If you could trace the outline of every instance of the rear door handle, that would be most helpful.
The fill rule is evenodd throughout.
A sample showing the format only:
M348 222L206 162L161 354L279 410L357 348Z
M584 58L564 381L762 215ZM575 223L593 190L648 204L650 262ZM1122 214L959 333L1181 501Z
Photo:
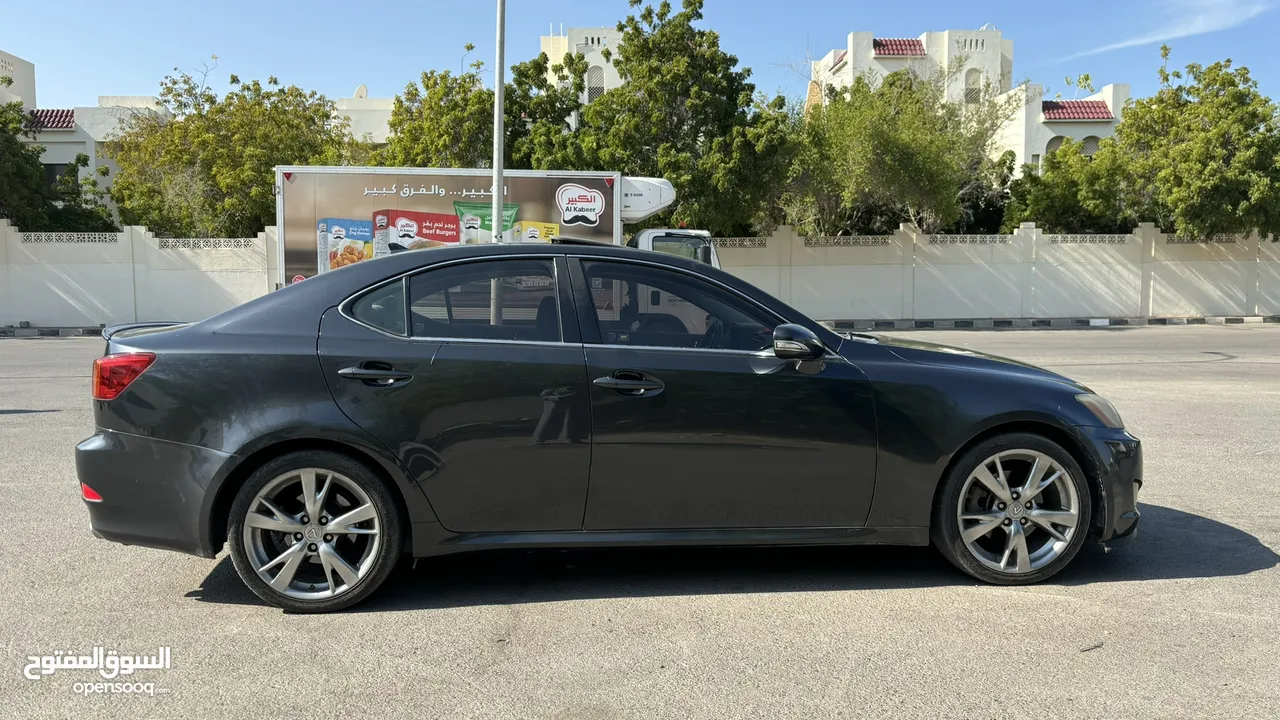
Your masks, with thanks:
M411 373L390 368L364 367L348 367L338 370L338 374L345 378L364 381L368 383L383 385L389 385L399 381L409 380L413 377Z
M664 389L665 385L655 378L648 377L639 373L624 371L620 371L613 376L606 376L594 379L593 384L598 387L615 390L620 394L630 396L640 396L653 395Z

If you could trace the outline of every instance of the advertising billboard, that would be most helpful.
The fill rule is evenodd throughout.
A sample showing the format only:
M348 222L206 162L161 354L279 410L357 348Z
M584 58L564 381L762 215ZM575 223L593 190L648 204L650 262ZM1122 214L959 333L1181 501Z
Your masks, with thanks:
M560 234L616 244L621 236L620 177L613 173L513 171L506 172L502 218L493 217L491 175L489 170L326 167L278 167L278 224L281 234L283 276L297 280L401 250L414 250L493 241L495 229L501 242L543 241Z

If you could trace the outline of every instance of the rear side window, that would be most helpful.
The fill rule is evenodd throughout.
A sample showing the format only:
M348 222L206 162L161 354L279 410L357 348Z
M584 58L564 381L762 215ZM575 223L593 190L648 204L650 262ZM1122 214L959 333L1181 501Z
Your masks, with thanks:
M554 262L550 258L476 261L425 271L409 278L410 316L413 336L421 337L519 341L559 342L562 338L561 319Z
M405 317L405 299L403 282L399 281L373 289L358 299L351 306L351 314L359 322L395 335L406 336Z

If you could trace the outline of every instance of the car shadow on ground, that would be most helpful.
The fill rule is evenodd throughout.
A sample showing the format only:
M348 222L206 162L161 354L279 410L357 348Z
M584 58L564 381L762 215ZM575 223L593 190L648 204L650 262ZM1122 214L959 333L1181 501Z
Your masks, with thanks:
M981 585L952 567L931 548L875 547L799 548L655 548L494 551L460 554L403 562L381 590L353 612L370 612L627 597L652 597L707 594L827 591ZM1276 567L1280 557L1250 534L1223 523L1175 509L1143 504L1140 536L1114 552L1087 551L1047 583L1070 586L1107 582L1234 576ZM206 603L261 604L241 583L228 556L222 558L198 589L186 595Z

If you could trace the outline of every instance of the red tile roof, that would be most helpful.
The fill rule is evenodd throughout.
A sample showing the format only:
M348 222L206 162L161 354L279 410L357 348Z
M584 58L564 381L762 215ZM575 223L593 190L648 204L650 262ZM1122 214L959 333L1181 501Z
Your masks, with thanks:
M875 55L890 56L922 56L926 54L923 42L919 39L897 38L873 38L873 50Z
M1042 110L1045 120L1110 120L1114 119L1110 109L1104 101L1090 100L1063 100L1061 101L1042 101Z
M74 110L70 109L37 109L30 111L36 130L72 130L75 126Z

